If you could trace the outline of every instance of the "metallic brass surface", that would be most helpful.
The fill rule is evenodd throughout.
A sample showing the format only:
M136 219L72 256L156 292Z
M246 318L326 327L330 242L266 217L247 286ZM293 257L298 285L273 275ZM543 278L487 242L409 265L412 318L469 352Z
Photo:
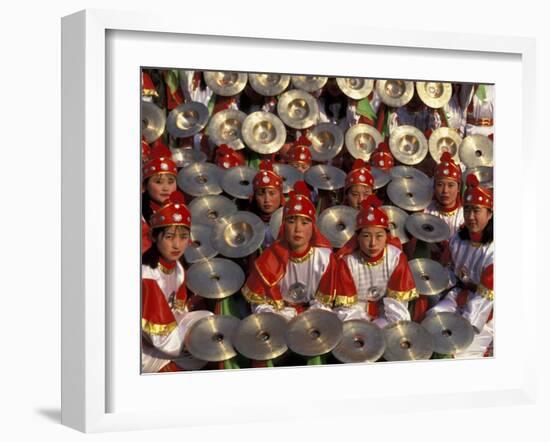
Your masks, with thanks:
M459 149L462 139L459 133L454 129L446 127L442 127L434 130L428 141L430 155L438 164L440 161L440 157L444 152L448 152L456 163L460 162L459 153Z
M296 181L304 180L303 173L293 166L286 164L278 163L274 163L273 168L274 172L282 178L283 182L283 193L287 193L291 191Z
M308 128L317 123L319 116L319 109L316 98L307 92L299 89L294 89L286 92L281 95L277 103L277 113L281 120L288 126L297 129L303 129Z
M286 140L286 129L282 121L272 113L260 111L251 113L245 118L241 130L245 144L253 151L263 154L267 154L274 153L280 150Z
M333 247L337 248L341 248L353 235L355 233L357 210L351 207L342 205L337 205L325 209L320 215L317 221L317 225L323 234L330 242Z
M410 215L407 219L405 227L410 234L418 239L428 243L434 243L449 240L451 232L449 227L444 220L434 215L426 213L416 213Z
M320 164L310 167L304 174L305 181L313 187L318 189L329 190L336 190L344 187L346 176L345 172L340 169L333 166Z
M237 207L235 203L225 196L219 195L209 195L195 198L189 203L188 207L191 212L193 224L200 224L212 227L223 217L231 215L237 212Z
M336 78L337 84L343 93L347 96L353 99L358 100L362 99L366 97L371 93L374 88L374 80L370 79L360 78Z
M344 363L375 362L381 357L385 349L385 341L383 331L375 324L366 320L356 319L343 322L343 337L339 344L332 350L332 354L340 361Z
M357 159L361 159L368 161L371 155L378 146L383 141L383 137L377 129L367 124L360 123L352 126L348 129L345 135L345 144L347 149L351 156Z
M258 171L248 166L237 166L225 171L221 181L221 186L226 193L236 198L243 199L248 199L253 193L253 181Z
M303 90L307 92L312 92L316 91L321 88L327 83L328 77L316 76L292 76L291 78L292 84L295 88Z
M204 225L193 222L191 228L191 238L189 244L184 253L184 256L187 263L191 264L210 259L216 256L217 252L213 247L211 243L212 227L207 225Z
M204 71L204 79L209 88L217 95L226 96L232 96L237 94L245 88L248 77L246 73L228 72Z
M332 123L321 123L314 127L308 137L311 142L310 150L312 155L312 160L320 162L327 161L334 158L342 149L344 142L344 135L342 129L338 126Z
M437 295L449 287L450 277L449 270L436 261L424 258L418 258L409 261L409 265L415 281L416 288L419 294L428 296Z
M147 143L151 143L157 140L164 132L166 124L166 119L165 110L150 102L141 102L141 133Z
M212 243L214 247L220 254L229 258L238 258L247 256L256 251L263 242L265 234L265 227L263 221L256 215L251 212L244 211L240 211L233 214L219 219L214 227L213 234Z
M235 150L239 150L245 147L242 134L242 126L247 114L235 109L225 109L215 114L211 117L207 127L207 133L211 140L217 145L225 144Z
M283 316L269 312L263 312L250 315L242 320L237 328L233 337L233 343L236 350L243 355L248 358L256 360L269 360L277 357L285 353L288 349L285 338L285 333L287 325L287 321Z
M459 155L461 160L467 168L471 168L483 166L493 167L493 142L486 136L477 134L475 135L471 135L464 138L459 148Z
M215 362L223 361L234 357L237 353L233 346L233 336L239 324L240 320L234 316L224 315L212 315L201 319L191 326L185 340L185 345L189 352L195 357L206 361Z
M426 359L430 358L434 350L434 344L433 339L429 332L419 324L411 321L399 321L387 326L383 329L386 345L383 357L388 361L400 361Z
M425 318L421 324L432 336L434 344L434 351L441 354L453 354L466 348L473 342L474 336L474 329L467 319L455 313L447 312L439 312Z
M399 107L408 103L412 98L414 94L414 84L412 81L398 80L376 80L375 87L382 101L387 105L391 107Z
M245 281L245 276L243 271L240 266L231 260L220 258L212 258L212 259L195 263L187 270L186 279L186 286L195 294L208 299L223 299L232 295L238 291L243 285Z
M179 170L177 177L177 184L180 189L187 194L195 197L209 195L216 195L221 193L222 189L220 185L220 179L223 171L217 166L211 163L193 163Z
M283 93L287 88L290 83L290 76L286 75L270 73L261 73L259 74L249 74L249 83L254 90L261 95L268 96L274 96Z
M392 203L404 210L409 211L419 211L425 209L430 203L432 199L433 191L432 187L429 183L425 183L420 180L409 179L405 178L395 178L387 185L387 194Z
M419 97L428 107L435 108L441 108L450 100L452 93L452 87L451 83L433 82L426 82L416 81L416 90Z
M391 133L389 142L390 150L395 158L402 163L408 165L412 165L420 163L426 156L428 152L428 143L425 136L420 130L413 126L404 125L398 127Z
M381 209L386 213L388 217L388 221L391 235L398 238L402 242L400 243L404 244L410 240L406 232L405 225L406 221L408 217L408 213L401 209L395 206L382 206Z
M175 108L169 113L167 121L167 131L174 137L184 138L192 136L200 132L206 125L209 118L209 112L207 107L203 104L199 102L190 102L181 104Z
M295 353L305 356L315 356L328 353L336 347L342 338L343 331L343 327L342 323L336 314L327 310L317 309L309 309L290 320L287 327L285 335L288 347Z

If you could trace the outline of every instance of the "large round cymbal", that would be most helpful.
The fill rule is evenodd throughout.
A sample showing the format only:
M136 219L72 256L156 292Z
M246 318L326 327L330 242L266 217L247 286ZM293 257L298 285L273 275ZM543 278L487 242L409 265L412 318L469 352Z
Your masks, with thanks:
M423 328L420 324L410 321L399 321L387 326L383 329L386 345L383 357L388 361L399 361L410 360L429 359L433 352L433 339L429 332Z
M390 182L391 178L390 174L381 169L374 167L372 168L371 169L371 175L373 176L374 182L374 190L378 189L383 187Z
M273 168L274 172L282 178L283 182L283 193L287 193L291 191L296 181L304 180L303 173L293 166L286 164L278 163L274 163Z
M221 193L222 189L219 183L222 171L219 167L211 163L193 163L179 170L177 177L177 184L180 189L189 195L194 196L216 195Z
M232 215L221 218L214 227L212 242L215 249L221 254L229 258L238 258L248 256L259 248L264 239L265 233L265 227L263 221L256 215L250 212L240 211Z
M394 157L403 164L412 165L420 163L426 156L428 152L428 143L425 136L420 130L413 126L407 125L397 127L391 134L389 142L391 151Z
M307 92L312 92L316 91L321 88L327 83L328 77L318 76L292 76L291 78L292 84L295 88L303 90Z
M220 258L215 258L208 260L199 262L192 265L186 273L186 286L195 294L208 299L223 299L232 295L241 288L245 281L245 276L243 271L240 266L231 260Z
M223 217L231 215L237 212L237 207L235 203L225 196L219 195L207 195L201 197L195 198L189 203L188 207L191 213L193 224L200 224L212 227Z
M383 331L376 325L366 320L356 319L343 322L343 337L339 344L332 350L332 354L341 362L346 363L375 362L381 357L385 349L385 343Z
M206 366L209 362L194 357L188 350L184 348L182 352L174 361L176 365L186 371L200 370Z
M468 136L463 139L459 149L460 160L465 164L467 168L471 168L481 166L493 166L493 142L486 136L477 134Z
M244 141L249 148L254 151L263 154L267 154L274 153L280 150L286 140L286 129L282 121L272 113L259 111L250 114L245 118L241 129Z
M343 93L347 96L355 100L359 100L368 96L372 91L374 87L374 80L370 79L360 78L336 78L337 84Z
M182 138L189 137L198 133L206 126L209 118L209 112L207 107L203 104L199 102L189 102L181 104L175 108L169 113L167 121L167 130L172 136Z
M403 210L395 206L391 206L382 206L381 209L387 214L390 233L393 237L397 237L403 245L410 240L406 232L405 228L405 224L407 219L409 215Z
M306 182L315 188L326 190L336 190L344 187L346 176L345 172L338 168L328 165L319 164L309 168L304 174L304 178Z
M340 341L342 337L343 329L342 323L336 314L330 311L319 309L310 309L290 319L286 331L286 339L288 347L295 353L305 356L315 356L325 354L331 351Z
M217 145L225 144L235 150L239 150L245 147L242 134L242 125L247 115L243 112L235 109L225 109L213 115L208 123L207 132L212 141Z
M283 217L284 207L280 207L271 215L269 223L269 228L272 236L276 239L278 238L279 233L282 222Z
M444 220L434 215L426 213L416 213L409 216L406 221L405 227L410 234L420 240L430 243L434 243L444 241L449 239L451 232L449 227Z
M157 140L164 132L166 120L165 110L154 104L155 103L141 101L141 135L144 136L146 142L151 143Z
M333 247L340 248L352 237L355 231L356 223L357 210L351 207L342 205L337 205L326 209L321 213L318 219L317 224L322 233L330 242Z
M409 166L395 166L390 169L389 173L392 179L397 179L401 178L412 181L417 181L422 183L426 185L431 185L431 179L423 172L413 167Z
M438 295L448 287L450 279L449 270L436 261L424 258L409 260L409 265L415 281L416 288L419 294L429 296Z
M327 161L335 157L339 153L343 146L344 140L344 135L342 129L334 123L322 123L317 125L313 128L307 138L311 141L310 152L311 150L312 160L320 162Z
M217 255L217 251L213 247L210 239L212 235L212 227L210 226L199 224L193 221L190 234L191 240L184 253L185 259L187 263L191 264L213 258Z
M240 320L234 316L224 315L212 315L201 319L194 324L190 329L185 340L185 345L189 352L195 357L206 361L215 362L223 361L238 355L233 346L233 336L239 324Z
M365 162L369 160L370 156L383 140L383 137L377 129L367 124L360 123L352 126L348 129L345 135L345 144L347 149L351 156L357 159L363 159Z
M470 168L466 169L463 175L463 182L466 182L466 179L469 174L472 174L476 176L479 182L480 186L488 188L493 188L493 167L485 166L477 166L479 167Z
M290 83L290 76L288 75L269 73L261 73L259 74L249 74L249 82L251 86L258 94L266 96L273 96L278 95L285 91Z
M204 71L204 79L209 88L217 95L226 96L232 96L237 94L245 88L248 77L246 73L230 72L224 72Z
M243 319L237 328L233 338L234 347L240 353L248 358L256 360L269 360L277 357L283 354L287 351L285 336L287 321L283 316L269 312L265 312L250 315Z
M247 166L236 166L224 172L224 175L221 181L221 185L224 191L235 198L244 199L248 199L253 193L253 181L258 171Z
M452 86L450 83L434 82L428 82L416 81L416 89L419 97L428 107L435 108L441 108L450 100L452 93Z
M425 209L430 203L432 199L433 191L432 186L419 180L414 180L403 178L398 178L392 180L387 187L387 195L394 204L403 209L409 211L417 211Z
M290 127L297 129L302 129L309 128L317 122L319 115L319 110L317 101L312 95L305 91L297 89L293 89L286 92L281 95L277 103L277 112L281 120Z
M421 324L432 336L434 344L434 351L440 354L453 354L466 348L471 344L474 338L474 330L471 324L463 317L455 313L447 312L438 312L424 319Z
M190 148L183 148L178 147L174 148L170 148L172 155L172 160L176 163L177 167L181 168L186 167L194 163L199 163L206 162L206 155L204 152L200 151Z
M377 80L375 85L377 93L385 104L391 107L399 107L405 105L412 99L414 92L414 84L412 81L398 80Z
M431 135L428 142L430 155L439 164L441 155L445 152L449 152L455 162L460 162L459 153L459 147L462 141L460 134L455 129L446 127L442 127L435 130Z

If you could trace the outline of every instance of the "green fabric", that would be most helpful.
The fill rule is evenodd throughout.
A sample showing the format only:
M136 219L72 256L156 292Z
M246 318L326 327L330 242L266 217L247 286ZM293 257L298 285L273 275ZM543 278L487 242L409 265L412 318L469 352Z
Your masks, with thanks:
M214 94L212 94L207 106L209 113L210 116L212 116L216 100L216 94L212 93Z
M431 359L453 359L453 355L451 354L442 354L434 352L432 355Z
M253 151L249 151L248 154L248 166L254 169L259 170L261 159L258 153Z
M308 359L307 364L308 365L324 365L324 363L325 361L323 356L322 355L320 356L315 356Z
M178 70L166 70L165 73L164 78L167 85L172 95L175 95L179 86L179 74Z
M481 84L479 84L477 88L476 95L479 99L480 101L484 101L486 98L487 94L485 85Z
M373 109L368 98L365 98L359 101L358 101L356 110L357 114L364 116L374 121L376 118L376 114Z

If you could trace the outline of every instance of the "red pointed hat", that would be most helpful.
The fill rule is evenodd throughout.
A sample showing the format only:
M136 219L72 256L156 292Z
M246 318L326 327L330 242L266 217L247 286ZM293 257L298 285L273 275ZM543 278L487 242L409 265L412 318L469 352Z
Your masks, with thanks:
M226 144L222 144L216 151L216 164L220 167L224 169L229 169L233 167L244 165L246 162L244 157L241 153L234 150Z
M260 171L256 175L253 181L253 187L254 191L261 188L274 188L280 190L281 194L283 191L283 179L273 171L273 164L271 160L262 160L260 163Z
M146 141L144 137L142 135L141 146L141 153L142 165L148 162L150 158L151 149L149 145Z
M159 95L151 78L149 74L143 71L142 76L142 96L153 96L158 97Z
M293 144L293 145L289 150L286 155L286 162L289 163L297 162L299 163L303 163L307 165L311 165L312 161L312 156L310 151L309 146L311 146L311 142L305 135L301 135Z
M143 167L143 180L156 174L168 174L177 175L178 172L176 164L172 159L172 153L164 144L157 142L150 152L149 159Z
M485 207L493 210L493 195L491 190L479 186L479 181L475 175L469 174L466 180L467 188L464 195L464 205L471 205Z
M448 152L444 152L440 158L440 163L436 167L434 176L434 180L443 179L445 178L453 180L459 183L461 182L461 175L462 173L460 167L456 164L452 158L451 154Z
M304 181L297 181L294 185L294 190L289 193L289 198L284 206L283 213L283 219L292 216L303 216L308 218L315 222L316 216L316 212L315 207L311 201L310 196L310 191L307 185Z
M362 185L370 187L372 189L374 186L374 179L370 171L371 167L367 164L361 159L357 159L353 164L352 169L346 176L345 186L345 190L346 190L353 185Z
M374 195L369 195L366 199L361 202L361 207L356 219L356 231L366 227L380 227L385 229L389 229L389 222L387 214L380 208L382 202Z
M370 158L370 166L378 168L384 170L388 170L394 166L394 159L389 148L388 144L385 142L381 142L376 149L372 154Z
M191 227L191 214L188 208L186 207L184 195L178 191L174 191L169 197L160 209L155 212L151 217L151 229L173 225L184 226L190 229Z

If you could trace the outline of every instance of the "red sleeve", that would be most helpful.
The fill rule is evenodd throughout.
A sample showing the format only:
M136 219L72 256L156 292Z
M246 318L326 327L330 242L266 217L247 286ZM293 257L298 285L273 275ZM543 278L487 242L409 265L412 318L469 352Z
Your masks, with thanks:
M142 254L143 254L152 246L152 242L149 234L150 228L146 222L142 219L141 221L142 233Z
M335 285L336 279L337 262L333 254L331 252L328 266L321 278L317 290L315 294L315 298L323 304L329 306L331 306L334 299L334 296L336 289Z
M168 335L176 326L176 320L160 288L155 280L151 279L142 279L142 328L145 333L156 335Z
M493 264L491 264L484 268L482 272L479 285L477 289L477 293L486 298L490 300L494 300L493 283L493 278L494 268Z
M284 302L277 284L272 287L267 285L259 274L256 266L252 266L250 275L242 289L242 294L249 303L254 304L263 304L267 303L273 305L278 308L284 307Z
M415 286L414 278L408 264L407 258L404 253L400 253L398 263L389 279L387 288L388 290L388 296L399 300L403 302L409 301L418 297Z
M346 261L343 259L338 260L336 283L336 294L334 304L335 307L342 306L348 306L357 303L357 290L352 276Z

